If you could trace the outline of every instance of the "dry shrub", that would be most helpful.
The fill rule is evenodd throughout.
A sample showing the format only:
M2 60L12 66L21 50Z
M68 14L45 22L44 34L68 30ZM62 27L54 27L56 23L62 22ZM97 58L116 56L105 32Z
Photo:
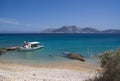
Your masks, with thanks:
M100 71L99 75L101 76L97 77L96 75L95 79L92 80L90 79L86 81L120 81L120 49L119 49L115 52L116 51L112 51L106 52L101 55L100 54L101 63L101 67L102 67L104 71L101 73Z

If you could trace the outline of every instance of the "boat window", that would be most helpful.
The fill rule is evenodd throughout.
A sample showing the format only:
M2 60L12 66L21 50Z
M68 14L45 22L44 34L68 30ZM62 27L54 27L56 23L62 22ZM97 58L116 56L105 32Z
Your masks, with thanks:
M38 47L38 44L34 44L32 45L30 46L32 47Z

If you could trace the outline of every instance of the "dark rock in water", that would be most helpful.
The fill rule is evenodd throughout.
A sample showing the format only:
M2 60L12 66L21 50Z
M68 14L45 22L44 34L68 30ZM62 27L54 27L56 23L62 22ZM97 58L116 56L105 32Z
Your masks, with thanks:
M2 55L5 51L6 53L6 50L2 48L2 50L0 47L0 55Z
M8 51L13 51L17 49L16 47L9 47L5 49Z
M54 58L54 56L53 55L49 55L49 57Z
M79 60L84 62L85 60L85 58L80 54L68 53L69 52L65 53L64 53L66 57L71 58L69 59L74 59Z
M68 54L68 57L72 59L80 60L81 61L85 61L85 60L81 55L77 54Z
M10 47L4 48L0 48L0 55L1 55L6 52L10 51L14 51L19 49L21 47L17 46L15 47Z

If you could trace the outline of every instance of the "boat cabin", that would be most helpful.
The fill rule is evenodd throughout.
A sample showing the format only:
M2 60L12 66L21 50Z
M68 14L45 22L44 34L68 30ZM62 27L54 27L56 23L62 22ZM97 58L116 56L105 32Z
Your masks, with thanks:
M33 48L34 47L38 47L40 43L38 42L26 42L24 46L25 48L29 48L29 47Z
M39 42L30 42L28 43L32 46L30 47L38 47L39 46Z

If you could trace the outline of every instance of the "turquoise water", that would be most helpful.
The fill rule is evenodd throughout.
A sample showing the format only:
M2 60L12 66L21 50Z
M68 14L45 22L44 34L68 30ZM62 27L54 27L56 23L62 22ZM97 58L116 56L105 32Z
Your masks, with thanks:
M64 61L71 60L64 57L61 56L63 56L63 52L68 52L79 53L83 55L85 57L89 59L91 59L90 56L93 55L97 55L105 51L110 50L115 50L119 48L120 48L120 34L1 34L0 37L0 47L4 47L15 46L19 46L23 45L23 41L38 41L44 44L45 46L44 48L32 51L26 52L21 52L17 51L11 52L7 52L4 54L0 56L0 60L3 61L11 63L11 62L33 64L47 63L51 63Z

